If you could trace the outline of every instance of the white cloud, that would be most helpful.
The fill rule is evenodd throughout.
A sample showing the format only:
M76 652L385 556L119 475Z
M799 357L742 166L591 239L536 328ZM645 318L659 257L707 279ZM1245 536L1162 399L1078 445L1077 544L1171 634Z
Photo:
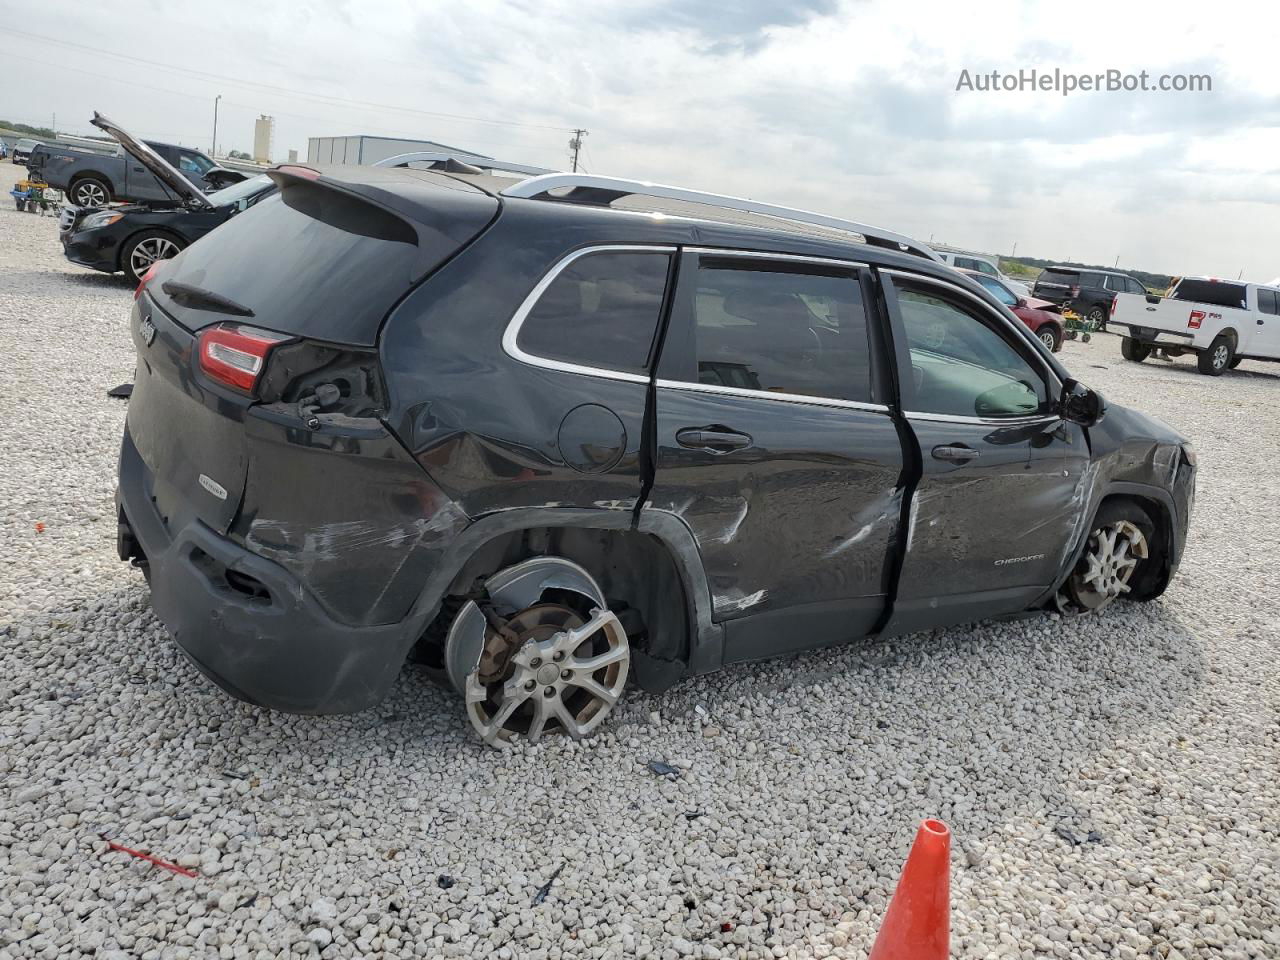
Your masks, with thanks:
M1280 248L1280 77L1273 70L1277 16L1249 3L1218 3L1209 19L1202 5L1051 4L922 2L692 3L570 3L565 0L476 0L427 8L407 0L357 0L276 7L236 0L190 6L121 0L108 6L46 0L39 18L20 28L116 54L179 65L186 71L161 70L94 52L16 37L0 26L0 57L33 80L0 91L0 116L83 128L94 108L147 136L208 146L213 94L223 93L219 142L247 149L257 112L277 116L276 150L304 149L307 136L367 133L429 138L532 163L565 164L567 130L467 122L409 112L413 109L590 130L585 160L590 170L687 184L845 214L916 235L997 251L1104 262L1178 273L1274 275ZM1206 73L1214 77L1210 94L957 93L958 73L1022 68ZM336 97L408 108L399 111L316 99ZM302 97L246 84L265 84L311 93ZM212 80L189 71L235 76L245 83Z

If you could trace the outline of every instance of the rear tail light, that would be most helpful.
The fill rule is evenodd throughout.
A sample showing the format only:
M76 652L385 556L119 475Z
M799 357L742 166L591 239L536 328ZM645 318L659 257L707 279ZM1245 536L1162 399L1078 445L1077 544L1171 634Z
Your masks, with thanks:
M1199 330L1206 315L1204 311L1192 310L1190 313L1188 323L1188 329Z
M134 292L134 297L135 301L140 298L146 286L153 276L160 264L160 260L150 266L145 272L141 278Z
M1078 297L1080 292L1080 285L1072 285L1070 288L1069 295L1073 298Z
M226 323L205 329L199 337L199 366L203 373L215 381L244 393L251 394L265 366L268 355L273 347L292 338L288 336L243 325Z
M1110 314L1114 317L1116 311L1118 300L1118 295L1114 295L1111 302L1110 310Z

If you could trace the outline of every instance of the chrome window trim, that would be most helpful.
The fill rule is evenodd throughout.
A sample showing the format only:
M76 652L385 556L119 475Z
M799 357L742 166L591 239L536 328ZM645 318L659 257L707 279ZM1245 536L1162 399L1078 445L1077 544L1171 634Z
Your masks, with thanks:
M1002 324L1005 331L1022 338L1019 328L1012 325L1009 320L974 293L947 279L933 277L904 270L888 268L879 268L880 273L919 283L940 286L959 294L971 301ZM1050 399L1062 391L1062 382L1052 368L1028 341L1027 345L1040 369L1050 392ZM956 422L991 423L1013 423L1016 418L998 419L975 418L961 418ZM1031 418L1020 418L1029 423L1042 419L1059 419L1050 415L1038 414ZM943 416L945 415L919 414L917 416Z
M503 334L502 345L504 352L516 360L531 366L558 371L635 383L649 384L649 375L560 361L528 353L518 346L518 337L523 324L540 298L563 270L581 258L597 253L623 252L630 253L652 253L674 255L679 252L676 246L650 245L606 244L586 247L573 251L556 262L538 282L514 313Z
M955 415L910 411L904 411L904 416L911 421L969 424L997 427L1020 426L1061 421L1061 417L1051 414L1042 414L1002 418L967 417Z
M810 263L818 265L852 269L869 267L868 262L806 255L747 250L732 248L700 247L689 246L683 248L686 253L715 256L734 257L758 260L777 260L789 262Z
M763 399L798 404L858 410L867 412L888 413L890 408L882 404L800 394L792 394L746 388L696 383L674 380L656 379L656 387L666 389Z

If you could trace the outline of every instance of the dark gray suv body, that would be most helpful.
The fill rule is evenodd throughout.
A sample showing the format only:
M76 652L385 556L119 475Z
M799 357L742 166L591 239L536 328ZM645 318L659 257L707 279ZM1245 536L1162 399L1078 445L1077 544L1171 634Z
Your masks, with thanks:
M734 661L1049 607L1077 614L1121 596L1148 600L1163 591L1181 555L1194 488L1194 452L1174 431L1078 386L1022 323L984 291L927 255L787 224L700 207L681 216L651 215L628 191L591 187L513 198L510 180L415 170L284 168L272 172L282 191L157 268L141 289L131 323L140 363L119 465L120 553L148 571L156 612L200 669L238 698L296 712L356 711L379 701L410 654L438 668L464 695L473 724L491 744L560 727L580 736L604 718L629 675L651 690Z

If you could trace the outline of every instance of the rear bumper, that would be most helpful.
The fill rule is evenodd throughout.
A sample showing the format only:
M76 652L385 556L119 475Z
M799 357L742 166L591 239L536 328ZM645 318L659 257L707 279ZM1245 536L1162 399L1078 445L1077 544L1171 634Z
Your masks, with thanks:
M1119 322L1115 325L1127 328L1130 337L1143 343L1160 343L1161 345L1178 346L1190 348L1194 348L1195 333L1187 331L1173 331L1123 322Z
M395 624L355 627L336 622L291 573L213 531L194 517L160 516L152 499L153 478L126 429L122 445L117 493L122 560L139 551L149 568L153 608L179 646L205 675L234 697L266 707L297 713L352 713L378 703L389 690L419 632L416 617Z

